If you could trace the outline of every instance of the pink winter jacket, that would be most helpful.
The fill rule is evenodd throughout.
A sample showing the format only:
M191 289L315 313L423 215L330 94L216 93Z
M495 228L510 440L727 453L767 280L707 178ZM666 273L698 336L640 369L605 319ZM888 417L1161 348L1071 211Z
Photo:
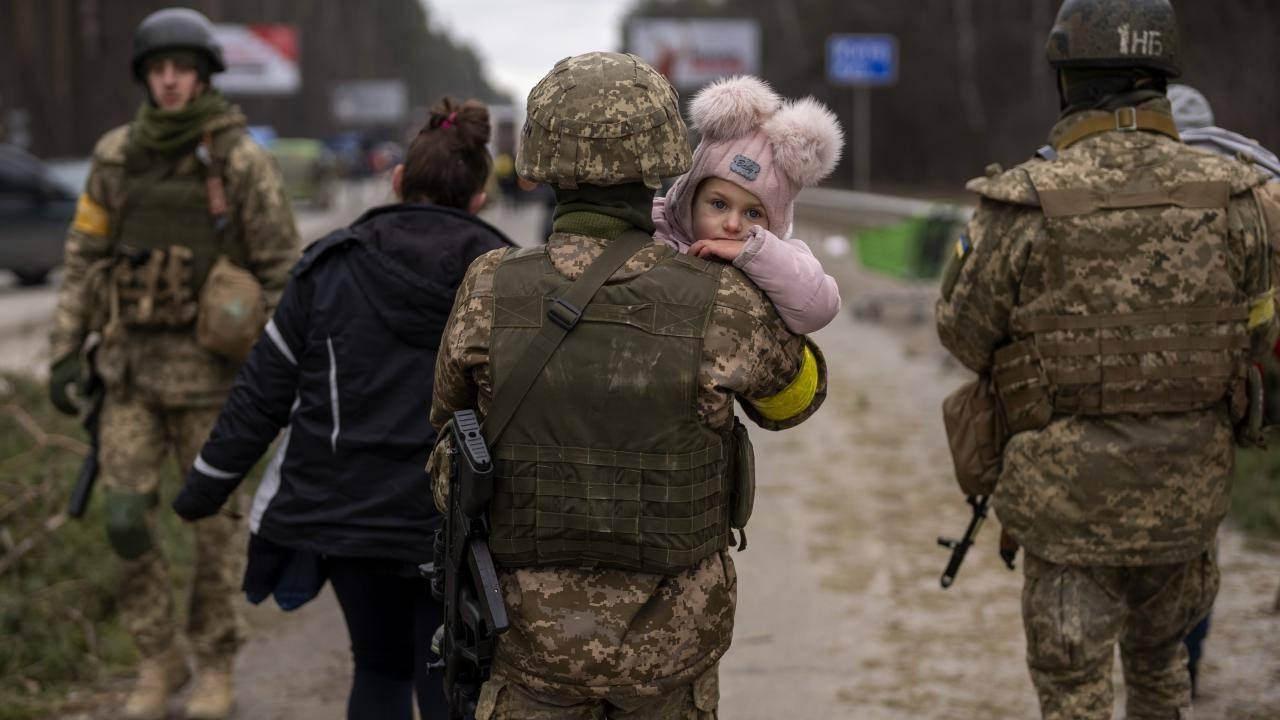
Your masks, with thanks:
M825 273L821 265L803 241L793 238L783 240L757 224L751 228L742 251L733 264L751 279L769 298L790 331L798 335L808 334L824 327L835 318L841 307L839 289L834 279ZM653 204L652 217L656 227L655 238L682 253L687 253L692 243L674 230L675 224L667 217L666 198L656 197Z

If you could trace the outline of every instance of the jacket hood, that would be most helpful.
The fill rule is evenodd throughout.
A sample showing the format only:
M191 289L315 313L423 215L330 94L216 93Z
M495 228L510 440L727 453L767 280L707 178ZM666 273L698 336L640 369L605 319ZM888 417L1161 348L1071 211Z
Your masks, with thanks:
M455 209L426 204L403 203L373 209L367 212L349 228L357 241L348 261L354 278L370 304L390 330L407 344L417 347L434 347L438 345L453 304L454 297L471 260L498 243L513 245L500 231L472 215Z

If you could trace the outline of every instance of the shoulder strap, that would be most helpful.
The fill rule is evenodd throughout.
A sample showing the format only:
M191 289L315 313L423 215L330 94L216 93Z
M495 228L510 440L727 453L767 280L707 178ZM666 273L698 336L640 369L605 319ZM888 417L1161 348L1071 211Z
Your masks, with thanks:
M567 290L562 296L553 300L547 312L547 320L516 362L510 374L501 387L495 389L493 402L483 423L482 432L490 448L494 447L548 361L570 331L575 327L583 312L596 293L619 268L636 253L653 243L653 237L641 231L631 228L607 245L604 251Z

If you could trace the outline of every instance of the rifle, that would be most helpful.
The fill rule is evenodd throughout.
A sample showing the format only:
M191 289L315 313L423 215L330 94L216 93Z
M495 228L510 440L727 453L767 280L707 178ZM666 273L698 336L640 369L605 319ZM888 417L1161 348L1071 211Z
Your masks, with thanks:
M494 491L493 465L474 410L456 411L445 431L451 434L453 445L450 452L455 456L449 481L449 506L443 527L436 534L433 563L422 568L424 574L430 574L432 594L444 604L444 624L433 637L433 650L442 659L431 667L444 667L444 688L449 703L451 720L473 717L482 683L489 678L497 637L510 627L495 568L487 542L489 531L486 512Z
M940 582L943 589L949 588L953 583L966 556L969 549L973 544L988 514L990 495L970 495L965 499L973 508L972 516L963 537L959 540L943 537L938 537L938 544L952 551L949 561L941 577ZM1015 542L1002 533L1000 548L1000 556L1010 570L1015 569L1015 559L1018 548Z
M81 421L90 438L90 449L82 464L69 500L66 512L69 518L82 519L86 511L99 471L99 428L101 412L105 395L105 389L101 378L93 367L93 354L91 350L88 355L90 371L82 386L80 396L89 400L89 406Z

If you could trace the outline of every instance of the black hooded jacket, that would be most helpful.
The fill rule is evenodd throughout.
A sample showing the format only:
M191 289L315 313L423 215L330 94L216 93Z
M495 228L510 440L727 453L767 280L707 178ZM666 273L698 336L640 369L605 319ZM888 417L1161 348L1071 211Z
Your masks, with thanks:
M283 428L279 447L269 464L252 506L251 530L280 545L341 557L374 557L420 562L430 559L433 532L439 521L424 468L435 437L429 418L436 353L457 289L469 264L482 253L512 244L502 233L468 213L433 205L403 204L372 209L350 227L339 230L310 245L294 269L279 305L239 374L214 429L189 474L184 494L210 507L221 506Z

